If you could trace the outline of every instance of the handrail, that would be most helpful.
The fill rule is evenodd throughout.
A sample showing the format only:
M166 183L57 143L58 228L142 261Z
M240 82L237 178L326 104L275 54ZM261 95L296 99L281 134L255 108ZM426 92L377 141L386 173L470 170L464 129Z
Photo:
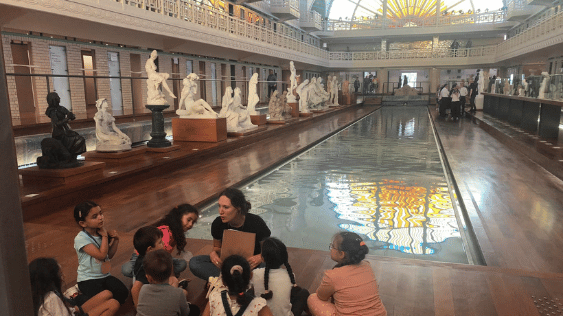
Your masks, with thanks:
M400 50L365 52L329 52L329 60L361 61L359 60L392 60L396 59L443 58L459 58L476 57L495 56L497 51L497 46L491 45L472 48L448 49L422 49Z

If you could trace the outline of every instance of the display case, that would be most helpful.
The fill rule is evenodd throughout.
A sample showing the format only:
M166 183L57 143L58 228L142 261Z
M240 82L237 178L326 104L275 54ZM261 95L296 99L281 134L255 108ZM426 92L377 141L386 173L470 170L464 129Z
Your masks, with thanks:
M547 90L546 94L546 98L559 101L563 100L563 74L556 74L554 75L550 75L549 83L546 89Z
M542 80L543 80L543 76L539 76L535 75L534 76L530 76L526 78L526 80L528 85L528 89L526 91L527 96L532 98L536 98L538 97L541 84Z

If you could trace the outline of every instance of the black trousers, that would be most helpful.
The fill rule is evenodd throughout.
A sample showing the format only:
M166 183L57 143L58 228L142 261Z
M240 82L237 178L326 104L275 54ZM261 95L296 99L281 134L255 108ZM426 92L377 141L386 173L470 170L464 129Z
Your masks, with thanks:
M127 288L120 280L115 277L110 275L110 276L100 279L94 279L78 282L78 286L83 295L85 300L82 302L80 302L80 305L89 299L101 292L105 290L109 290L113 294L113 298L117 300L122 306L129 295L129 291Z
M270 98L271 94L272 92L273 94L273 90L274 92L277 88L276 86L272 86L268 85L268 98Z
M298 316L302 315L303 312L307 306L307 300L310 294L309 294L308 290L299 287L299 291L294 291L296 292L295 294L293 290L290 299L290 301L292 305L292 311L293 315Z

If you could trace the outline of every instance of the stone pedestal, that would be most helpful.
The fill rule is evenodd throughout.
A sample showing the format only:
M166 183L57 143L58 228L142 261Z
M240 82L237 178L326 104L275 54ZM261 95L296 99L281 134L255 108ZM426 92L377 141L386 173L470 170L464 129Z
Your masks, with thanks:
M267 116L266 114L263 114L259 115L250 115L251 120L252 124L260 126L261 125L265 125L267 122Z
M230 137L237 137L250 135L252 134L266 130L267 130L267 127L265 126L255 126L257 127L253 127L246 129L245 129L235 132L229 132L226 134Z
M219 142L227 139L227 127L226 118L193 119L172 118L172 123L173 137L174 141L212 142Z
M36 166L19 170L24 185L35 185L39 184L60 185L95 180L103 177L103 172L106 164L103 162L99 162L85 161L83 165L75 168L59 169L40 169Z
M115 152L108 152L90 151L82 154L86 161L91 161L114 162L118 162L119 159L127 158L145 153L147 147L141 146L143 147L137 147L127 151Z
M166 140L166 133L164 130L164 117L162 111L170 107L168 105L146 105L145 107L152 111L152 125L151 140L147 143L147 147L152 148L158 148L169 147L172 145L170 141Z
M287 122L284 120L268 120L267 123L270 124L276 124L281 125L279 124L284 124Z
M291 116L294 117L298 117L300 116L299 109L299 104L298 102L292 103L288 103L290 102L286 103L291 107Z
M301 117L308 117L313 116L313 113L311 112L300 112L299 115Z

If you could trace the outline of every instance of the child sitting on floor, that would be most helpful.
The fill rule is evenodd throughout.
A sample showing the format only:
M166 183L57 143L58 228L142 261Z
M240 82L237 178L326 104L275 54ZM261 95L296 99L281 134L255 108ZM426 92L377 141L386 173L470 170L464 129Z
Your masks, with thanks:
M314 315L351 315L374 316L386 316L387 312L379 297L375 275L369 262L363 260L369 249L359 235L351 232L340 232L334 236L330 247L331 257L338 264L331 270L325 271L322 281L315 294L310 295L308 301L309 311Z
M286 246L278 238L270 237L263 241L261 255L266 266L265 268L259 268L254 270L251 282L254 288L256 295L260 295L267 300L267 304L274 316L300 316L306 307L309 292L305 289L300 288L296 285L294 275L288 261L288 255ZM282 269L283 264L286 270ZM275 292L270 289L275 289Z
M137 312L137 316L151 316L155 315L164 316L199 316L200 310L196 306L188 304L186 300L185 294L181 289L171 286L169 280L171 276L173 268L172 257L166 250L158 249L147 253L144 257L142 266L144 267L145 274L150 284L142 286L138 297Z
M222 264L220 278L227 289L212 291L209 297L209 301L202 315L203 316L229 316L233 315L238 316L273 316L264 298L260 297L254 297L247 292L252 274L248 261L242 257L237 255L233 255L226 258Z
M139 255L135 261L133 273L134 273L135 281L131 289L132 298L135 306L137 306L140 291L143 286L149 283L143 263L144 257L149 253L156 250L163 249L162 231L156 227L152 226L146 226L137 230L133 239L134 247ZM173 275L166 279L169 280L170 285L178 288L178 279Z

